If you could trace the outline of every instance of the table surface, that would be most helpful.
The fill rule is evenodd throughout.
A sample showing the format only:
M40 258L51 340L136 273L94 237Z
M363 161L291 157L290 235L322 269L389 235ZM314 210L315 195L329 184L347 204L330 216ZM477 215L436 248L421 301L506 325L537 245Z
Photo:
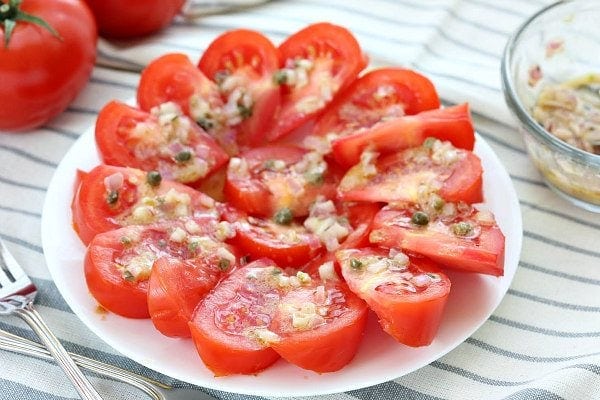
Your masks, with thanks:
M99 42L99 59L88 85L64 113L32 133L0 133L0 236L40 289L37 308L69 350L118 365L177 386L187 386L126 359L91 333L67 307L46 269L40 236L41 211L48 184L63 155L84 131L93 125L98 111L111 99L133 99L139 78L139 69L155 56L173 51L184 52L195 61L209 42L224 30L245 27L262 31L276 43L313 21L330 21L351 28L375 65L404 65L422 71L434 81L445 103L470 102L477 130L492 147L508 171L519 198L523 220L523 244L518 271L504 299L485 324L454 351L409 375L369 388L333 395L314 397L320 399L600 399L600 216L574 207L548 189L526 155L522 139L504 104L499 83L500 56L508 35L531 14L549 1L437 0L390 0L362 1L272 1L252 8L189 20L177 19L168 29L148 39L124 43ZM0 355L0 399L69 399L78 397L55 364L2 351ZM141 398L139 393L125 385L90 374L91 380L106 398L122 399ZM28 328L14 317L1 318L0 328L32 338ZM244 399L253 397L202 389L220 399Z

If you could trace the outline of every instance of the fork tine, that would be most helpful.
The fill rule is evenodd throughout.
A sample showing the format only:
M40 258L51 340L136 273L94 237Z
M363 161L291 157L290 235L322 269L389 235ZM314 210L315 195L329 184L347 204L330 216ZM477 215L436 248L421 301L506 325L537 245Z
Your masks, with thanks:
M21 279L26 274L12 255L8 250L3 242L4 241L0 241L0 282L2 286L6 286L12 283ZM9 276L7 275L7 271L11 275ZM12 279L9 278L12 276Z

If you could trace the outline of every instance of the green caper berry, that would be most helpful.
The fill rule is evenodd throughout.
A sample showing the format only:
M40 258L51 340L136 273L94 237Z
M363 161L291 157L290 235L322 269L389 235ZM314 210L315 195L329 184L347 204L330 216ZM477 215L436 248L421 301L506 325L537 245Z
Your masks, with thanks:
M273 82L279 85L284 85L287 83L288 79L288 77L285 71L283 70L277 70L273 75Z
M253 112L252 107L248 107L243 105L238 104L238 111L242 119L246 119L252 116Z
M191 252L196 252L199 246L199 243L195 241L194 242L190 242L188 245L188 250Z
M107 195L107 196L106 200L109 205L113 205L116 204L119 198L119 194L117 190L111 190Z
M419 211L415 211L417 212L414 212L411 218L411 222L416 225L424 226L428 224L429 222L429 217L426 212Z
M176 162L181 163L182 163L186 162L190 160L192 156L192 153L188 150L184 150L176 154L174 158Z
M433 146L437 140L437 139L433 137L430 137L426 138L422 145L424 148L429 149L433 148Z
M124 270L123 275L123 277L125 280L130 282L135 280L133 274L128 270Z
M464 222L459 222L453 225L452 227L453 233L457 236L466 236L470 234L473 230L473 228L471 224L463 221Z
M230 260L223 258L222 257L219 261L219 262L218 266L221 271L225 271L229 268L231 264Z
M433 200L432 204L433 208L437 211L439 211L444 207L445 203L445 202L441 197L437 197Z
M293 219L293 215L291 210L289 208L285 207L279 210L278 210L274 216L274 218L275 222L281 225L287 225L291 223Z
M354 270L360 270L365 265L360 260L353 258L350 261L350 267Z
M315 185L319 185L323 183L324 181L324 177L322 173L320 172L308 172L304 174L304 176L305 180L309 183Z
M268 170L274 170L275 166L275 160L273 159L267 159L263 164L263 169Z
M120 239L121 244L125 245L123 246L128 246L132 244L132 240L128 237L126 236L122 236Z
M207 131L212 129L213 127L214 129L214 122L207 118L199 118L196 122L201 128Z
M159 186L162 180L162 178L161 174L157 171L150 171L149 173L148 171L146 182L151 186Z

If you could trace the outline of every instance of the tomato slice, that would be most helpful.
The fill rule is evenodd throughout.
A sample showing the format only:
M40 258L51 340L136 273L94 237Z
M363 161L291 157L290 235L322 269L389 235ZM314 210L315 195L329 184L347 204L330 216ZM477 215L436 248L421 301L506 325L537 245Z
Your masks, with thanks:
M276 74L274 79L282 85L283 91L282 106L276 118L276 123L268 135L268 140L275 140L282 137L323 111L331 102L338 92L344 89L352 83L359 73L367 65L367 60L351 32L342 27L327 23L318 23L309 26L288 37L279 47L283 67Z
M96 300L106 309L117 314L131 318L149 318L147 294L148 290L148 281L155 260L162 256L168 256L180 259L189 259L195 256L185 240L180 240L182 233L188 237L184 222L179 221L169 221L156 224L129 226L113 230L96 235L87 248L84 264L85 277L89 290Z
M237 250L222 241L235 233L227 222L219 222L214 216L204 216L186 220L178 230L171 234L171 238L188 247L189 259L164 256L154 262L149 278L148 295L148 307L151 319L156 329L166 336L175 337L191 337L188 325L194 310L202 298L215 287L218 282L223 276L236 268L238 261Z
M310 206L319 195L329 199L335 197L338 174L328 164L320 154L290 145L275 145L251 149L243 153L237 158L232 158L229 164L227 174L224 191L226 199L234 206L253 215L271 217L283 210L289 211L293 217L307 216Z
M342 273L351 290L364 300L377 315L382 328L399 342L414 347L429 345L433 341L438 330L450 289L450 280L431 262L423 258L410 257L399 251L370 248L340 250L336 253L336 257L341 266Z
M360 128L351 134L333 139L331 145L334 158L342 166L349 167L358 163L364 150L369 150L385 154L420 145L429 137L434 137L444 141L449 141L456 147L473 151L475 139L474 128L467 103L461 105L422 112L418 114L381 120L370 126Z
M280 338L272 343L272 348L283 358L299 367L320 373L337 371L349 363L355 355L361 342L366 324L368 309L365 302L352 293L344 282L328 280L324 282L311 280L311 284L293 288L281 299L272 321L271 328Z
M187 117L183 115L175 103L169 102L153 108L150 113L132 107L118 101L112 101L103 107L98 116L96 124L96 142L103 162L112 165L133 167L149 171L158 171L164 179L173 180L197 187L209 176L225 164L229 157L213 138L206 133Z
M153 175L137 169L105 165L99 165L87 173L80 173L72 204L73 225L83 243L87 245L97 234L115 229L122 226L148 224L163 220L175 219L201 214L218 214L215 201L202 193L182 184L172 181L151 179Z
M318 237L310 232L303 226L295 222L287 225L282 225L270 220L253 217L242 218L239 213L235 218L236 236L229 242L254 259L265 257L272 259L279 265L287 267L298 267L304 264L321 252L322 246Z
M151 61L142 72L137 91L137 101L142 110L149 112L155 107L167 102L174 102L180 107L184 114L190 117L208 133L216 139L229 154L237 152L234 130L227 124L223 113L224 105L218 86L198 69L186 55L178 53L169 53Z
M370 71L358 79L337 97L318 120L312 134L320 135L333 134L337 136L344 136L371 127L382 120L407 115L417 114L423 111L440 108L440 101L434 86L428 78L414 71L400 68L383 68Z
M373 153L365 152L360 163L349 169L338 187L338 197L344 201L395 202L410 202L417 203L435 193L447 201L475 203L483 201L482 186L482 168L480 159L470 151L453 147L451 143L433 139L425 142L422 146L408 149L394 154L390 154L374 161L370 157L377 157Z
M265 134L272 123L274 114L279 106L280 100L280 91L277 85L273 82L272 75L277 70L279 63L279 54L278 50L267 37L258 32L244 29L239 29L224 33L215 39L204 52L199 62L198 66L201 71L216 82L224 99L224 112L227 124L231 126L237 125L238 133L237 140L238 144L254 146L264 143Z
M259 372L274 363L280 357L269 345L277 337L268 329L284 289L279 284L280 269L270 260L262 259L238 269L226 278L210 293L198 305L189 324L190 330L197 350L205 365L217 376L236 374L251 374Z
M399 248L424 255L435 261L441 266L468 272L475 272L502 277L504 268L505 238L490 211L480 211L473 207L463 203L456 204L446 203L438 211L433 208L425 209L413 205L400 208L384 208L375 218L370 237L371 242L381 246ZM413 217L417 212L427 214L425 219L421 214L420 218Z

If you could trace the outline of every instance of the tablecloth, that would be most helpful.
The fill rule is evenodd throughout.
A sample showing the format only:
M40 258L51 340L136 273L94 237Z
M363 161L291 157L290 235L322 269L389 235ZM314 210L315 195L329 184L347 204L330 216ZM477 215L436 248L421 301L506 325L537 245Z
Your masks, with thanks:
M260 30L277 43L290 34L314 21L330 21L350 28L375 64L408 66L426 73L435 83L445 103L470 102L478 132L490 144L509 173L517 193L523 219L523 245L518 269L506 296L484 325L453 351L417 371L373 387L331 395L310 397L315 400L336 399L573 399L600 399L600 216L573 207L545 186L526 154L521 137L503 102L499 80L500 56L508 35L531 14L550 2L546 0L517 1L471 0L335 0L329 1L307 0L303 1L277 1L190 19L179 17L169 28L151 38L129 42L99 42L98 61L88 85L64 113L32 133L0 133L0 236L40 289L37 308L69 350L100 359L178 386L187 385L154 372L126 358L101 341L71 312L52 280L45 263L40 236L41 213L48 184L63 155L94 122L97 112L111 99L128 100L134 96L141 68L152 58L170 51L186 52L195 61L212 39L225 30L242 27ZM0 399L70 399L78 397L58 367L51 363L3 351L0 355ZM93 383L107 399L141 399L141 394L125 385L90 374ZM14 316L0 319L1 328L31 338L30 329ZM220 399L243 399L255 397L203 389Z

